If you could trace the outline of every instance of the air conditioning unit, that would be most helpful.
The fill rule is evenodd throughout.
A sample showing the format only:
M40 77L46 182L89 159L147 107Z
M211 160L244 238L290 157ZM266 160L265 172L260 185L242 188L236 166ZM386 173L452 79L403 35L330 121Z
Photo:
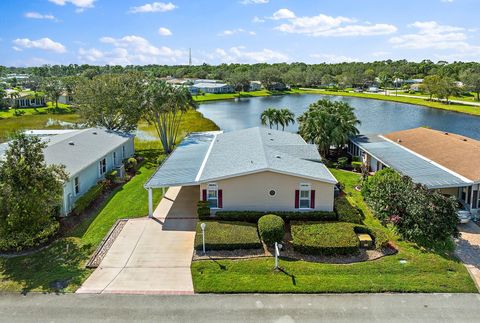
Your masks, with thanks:
M125 177L125 168L123 164L119 165L114 168L117 170L118 177L122 179L126 178Z

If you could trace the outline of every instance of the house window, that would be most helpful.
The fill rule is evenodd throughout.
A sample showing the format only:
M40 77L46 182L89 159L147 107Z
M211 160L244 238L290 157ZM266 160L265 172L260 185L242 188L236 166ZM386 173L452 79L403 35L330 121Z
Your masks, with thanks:
M101 160L100 159L99 166L99 172L100 176L102 176L106 173L107 169L106 159L105 158Z
M75 177L74 182L74 191L75 195L78 195L80 192L80 184L79 177Z
M125 159L125 146L122 146L122 159Z
M115 167L117 164L117 156L116 152L113 152L113 161Z
M218 186L215 184L208 184L207 195L207 199L209 202L211 208L218 208Z
M308 184L300 184L299 197L299 208L302 209L309 209L311 205L311 186Z

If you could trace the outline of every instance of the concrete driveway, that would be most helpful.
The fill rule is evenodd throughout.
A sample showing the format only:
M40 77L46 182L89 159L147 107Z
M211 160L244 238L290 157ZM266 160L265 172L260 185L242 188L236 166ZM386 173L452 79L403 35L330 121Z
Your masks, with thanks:
M459 225L458 228L460 232L460 237L456 241L456 248L455 253L459 259L463 262L470 273L476 284L480 290L480 227L474 223L470 221L469 223Z
M192 259L196 222L196 203L199 198L199 187L172 187L167 192L155 211L153 218L130 219L120 233L99 266L76 293L121 293L144 294L193 294L193 287L190 268Z

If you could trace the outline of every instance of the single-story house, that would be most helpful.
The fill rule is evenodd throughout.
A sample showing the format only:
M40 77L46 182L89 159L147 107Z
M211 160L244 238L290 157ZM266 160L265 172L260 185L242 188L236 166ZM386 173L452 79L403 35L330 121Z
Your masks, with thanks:
M134 135L108 131L104 129L97 128L81 129L56 135L41 137L47 144L44 153L45 160L48 165L64 165L70 178L64 184L64 196L61 211L61 216L66 216L71 212L75 205L76 200L86 193L89 189L97 184L100 180L104 179L106 174L112 170L118 169L121 175L123 172L123 160L134 155ZM8 147L8 143L0 144L0 160Z
M14 90L6 89L7 96L3 99L6 99L12 107L15 106L18 108L29 108L42 107L46 105L46 100L45 95L38 95L35 97L34 93L30 91L23 92L19 92ZM13 92L18 92L18 97L13 99L8 96Z
M262 83L259 81L250 81L249 91L257 91L261 90L262 86Z
M224 93L230 93L234 92L234 89L230 85L223 83L195 83L191 88L199 92L201 91L205 93L213 93L217 94Z
M69 94L65 92L61 95L59 96L58 101L59 103L66 104L71 104L73 100L72 96L68 95Z
M315 210L332 211L334 204L334 186L338 182L322 162L316 146L307 143L297 134L264 128L257 127L231 132L202 132L189 134L163 163L145 185L149 195L149 215L153 214L152 189L163 189L174 186L194 186L198 188L198 200L210 201L212 214L219 210L242 211L310 211Z
M415 91L417 92L422 90L422 84L420 83L415 83L410 86L410 90Z
M368 166L370 171L374 172L385 167L390 167L405 175L411 177L414 182L425 185L431 189L436 189L446 194L454 196L466 203L472 211L477 212L480 208L480 169L478 161L480 160L480 141L459 135L421 127L382 135L361 135L351 139L349 146L349 153L353 156L361 157L364 164Z

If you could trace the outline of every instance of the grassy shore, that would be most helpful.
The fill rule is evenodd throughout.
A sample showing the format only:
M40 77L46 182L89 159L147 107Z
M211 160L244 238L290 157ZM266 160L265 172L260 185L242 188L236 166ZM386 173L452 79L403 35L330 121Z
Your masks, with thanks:
M330 91L319 89L296 89L291 91L300 94L317 94L335 96L345 96L379 100L396 102L424 106L432 108L451 111L474 115L480 115L480 107L458 104L448 104L436 101L429 101L423 98L414 98L391 95L376 94L368 93L361 93L338 91Z
M239 260L195 261L192 265L192 272L195 291L201 293L243 293L247 292L274 293L286 292L291 293L325 293L348 292L476 292L476 288L465 267L447 252L436 253L420 249L416 245L402 241L392 232L381 225L372 215L359 193L354 188L359 178L358 174L336 170L331 170L337 179L345 185L349 200L359 206L366 215L365 225L383 230L394 242L397 246L399 251L396 255L384 257L378 260L345 265L317 263L280 259L280 265L284 271L273 271L274 260L270 258ZM400 263L400 260L406 260L405 264Z
M210 101L227 100L239 98L258 97L263 97L267 96L278 95L297 94L296 90L278 91L258 90L260 91L244 92L235 93L215 94L211 94L209 93L202 95L193 96L193 99L198 103Z
M132 218L146 216L148 212L148 197L143 185L154 172L158 164L165 156L162 152L158 141L143 141L137 140L135 143L138 154L145 157L145 162L139 169L137 174L133 179L111 194L105 202L92 212L92 216L86 219L70 232L45 249L31 255L12 258L0 258L0 292L52 292L57 291L56 282L68 282L68 286L60 291L65 292L74 292L92 272L84 266L93 252L114 223L121 218ZM196 111L190 111L184 118L181 125L181 138L185 133L193 131L214 130L219 129L216 125ZM161 193L158 189L154 194L154 202L157 203L161 197ZM153 128L143 123L141 128L154 132Z

